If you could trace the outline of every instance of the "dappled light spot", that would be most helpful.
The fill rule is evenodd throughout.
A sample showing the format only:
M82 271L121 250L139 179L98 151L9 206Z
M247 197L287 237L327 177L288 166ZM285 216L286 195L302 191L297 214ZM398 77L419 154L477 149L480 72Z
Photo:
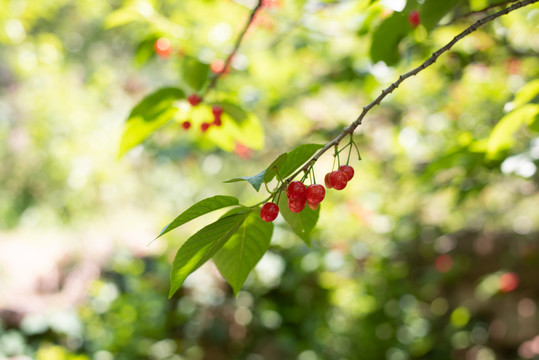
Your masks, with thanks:
M510 292L514 290L518 287L520 281L518 276L514 272L510 272L502 275L499 279L499 288L501 292Z
M435 260L435 266L438 271L443 273L447 272L451 270L453 266L453 260L451 256L444 254L443 255L439 255Z

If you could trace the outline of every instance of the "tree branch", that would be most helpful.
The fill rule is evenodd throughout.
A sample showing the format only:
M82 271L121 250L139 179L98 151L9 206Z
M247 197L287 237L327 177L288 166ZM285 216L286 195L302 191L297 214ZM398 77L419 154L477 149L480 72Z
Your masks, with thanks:
M216 86L218 80L227 70L234 56L237 52L246 33L249 28L254 20L257 12L262 6L263 0L258 0L257 5L253 9L244 27L238 37L232 51L226 59L222 70L213 76L210 83L204 92L204 95L208 93L212 89Z
M454 23L465 18L480 14L482 14L492 9L502 7L507 5L511 3L517 2L519 0L507 0L502 2L490 5L480 10L472 11L461 15L454 18L449 22L445 24L441 25L442 26L446 26Z
M393 83L389 87L385 88L377 98L369 104L365 106L356 120L347 127L336 137L315 154L307 163L284 181L283 186L288 183L302 172L308 171L311 166L328 150L334 146L338 146L341 140L348 135L353 133L358 126L361 125L363 119L366 115L374 106L379 105L386 96L391 93L406 79L416 75L423 70L436 62L439 57L444 53L448 51L459 41L479 28L487 23L492 21L497 18L525 6L538 2L539 0L523 0L514 4L507 8L493 14L480 19L456 36L447 44L432 54L429 58L416 68L402 75Z

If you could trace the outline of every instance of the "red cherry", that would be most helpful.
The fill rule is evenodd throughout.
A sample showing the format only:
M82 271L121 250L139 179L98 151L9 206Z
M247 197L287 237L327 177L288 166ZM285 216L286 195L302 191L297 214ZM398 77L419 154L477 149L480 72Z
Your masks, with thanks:
M215 117L213 123L213 125L219 126L218 127L222 125L222 122L220 117Z
M348 178L345 172L339 170L337 171L333 171L330 175L330 181L333 188L337 190L341 190L345 188L348 181Z
M324 199L325 195L325 189L322 185L318 184L312 184L307 187L306 192L306 197L308 202L313 204L317 204L321 202Z
M187 99L191 105L191 106L195 106L199 104L202 100L202 98L197 94L190 94Z
M288 205L288 206L291 212L295 213L299 213L300 212L305 208L306 202L305 198L298 200L290 200L289 198Z
M215 118L216 117L220 117L222 115L223 111L222 107L218 105L214 105L212 108L212 112Z
M171 55L172 49L170 41L166 38L162 37L158 39L157 39L154 44L154 48L157 54L158 55L163 58L166 58Z
M298 181L294 181L289 184L289 185L286 191L287 196L289 200L296 201L300 201L300 200L304 202L306 201L306 188L304 184L302 182Z
M330 179L330 174L332 173L327 173L325 176L324 181L326 188L331 189L332 187Z
M279 209L277 205L276 204L272 202L268 202L263 205L260 211L260 216L263 221L267 222L271 222L275 220L278 215L279 211Z
M319 206L319 203L314 203L307 201L307 205L313 210L317 210Z
M349 181L353 178L354 174L354 170L351 166L345 165L341 165L340 168L340 170L344 172L347 176Z
M413 27L417 27L420 23L420 16L418 11L417 10L413 10L409 13L408 17L409 21L412 26Z
M203 122L201 125L201 130L202 132L206 132L209 128L211 124L207 123L208 122Z
M182 128L186 130L188 130L191 126L191 125L190 121L184 121L182 124Z

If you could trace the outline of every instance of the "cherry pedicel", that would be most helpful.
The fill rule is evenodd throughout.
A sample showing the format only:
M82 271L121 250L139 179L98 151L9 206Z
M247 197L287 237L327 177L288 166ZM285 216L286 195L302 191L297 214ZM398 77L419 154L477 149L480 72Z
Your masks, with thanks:
M340 170L339 170L331 172L329 177L332 187L337 190L341 190L345 188L348 181L348 178L345 172Z
M278 206L274 203L273 202L269 202L264 204L261 209L260 214L261 219L266 222L271 222L275 220L278 215L279 211L279 210Z
M341 165L339 169L344 172L347 176L349 181L353 178L354 174L354 170L351 166L345 165Z
M182 124L182 128L186 130L188 130L191 126L191 125L190 121L184 121Z
M419 13L417 10L413 10L409 13L408 17L409 21L412 26L413 27L417 27L420 23L420 18Z
M204 121L201 125L201 130L203 133L207 131L209 129L210 125L209 123L205 122Z
M307 187L306 191L306 195L307 201L311 204L316 204L316 205L322 201L325 197L325 189L322 185L318 184L312 184ZM312 208L310 205L309 206Z
M191 106L195 106L199 104L202 100L202 98L197 94L190 94L187 99Z
M304 184L302 182L298 181L292 181L288 186L286 192L288 199L292 201L303 201L303 203L305 203L306 199L306 188Z
M306 203L306 199L304 197L303 199L295 200L293 200L289 199L288 204L288 206L291 212L295 213L299 213L300 212L305 208Z

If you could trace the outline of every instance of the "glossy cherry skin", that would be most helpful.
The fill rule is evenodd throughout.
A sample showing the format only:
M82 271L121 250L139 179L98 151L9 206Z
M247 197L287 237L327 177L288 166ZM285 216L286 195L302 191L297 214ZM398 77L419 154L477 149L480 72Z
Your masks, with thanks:
M263 205L260 211L260 216L262 220L266 222L270 222L274 221L277 217L279 213L279 209L277 205L276 204L272 202L268 202Z
M300 212L304 209L306 204L306 200L305 199L302 199L298 200L289 200L288 202L288 206L291 212L295 213L299 213Z
M330 178L331 173L327 173L325 176L324 181L326 188L331 189L332 187L331 183Z
M312 184L307 187L306 194L307 201L311 203L316 204L320 203L325 197L325 189L322 185L318 184Z
M420 16L418 11L416 10L414 10L410 12L408 16L409 21L412 26L413 27L417 27L420 23Z
M345 172L339 170L331 172L330 175L330 181L333 188L337 190L341 190L345 188L348 181L348 178Z
M354 170L351 166L345 165L341 165L340 168L341 171L345 172L348 178L348 182L349 181L353 178L354 174Z
M205 122L201 124L201 130L202 132L206 132L209 128L211 124L210 124L206 122Z
M317 210L319 206L319 203L314 203L307 201L307 205L313 210Z
M190 121L184 121L182 124L182 128L186 130L188 130L191 126L191 125Z
M202 98L197 94L190 94L187 99L191 106L197 106L202 100Z
M288 186L286 192L286 194L289 200L295 201L299 201L300 200L304 202L306 201L306 188L304 184L302 182L298 181L292 181Z

